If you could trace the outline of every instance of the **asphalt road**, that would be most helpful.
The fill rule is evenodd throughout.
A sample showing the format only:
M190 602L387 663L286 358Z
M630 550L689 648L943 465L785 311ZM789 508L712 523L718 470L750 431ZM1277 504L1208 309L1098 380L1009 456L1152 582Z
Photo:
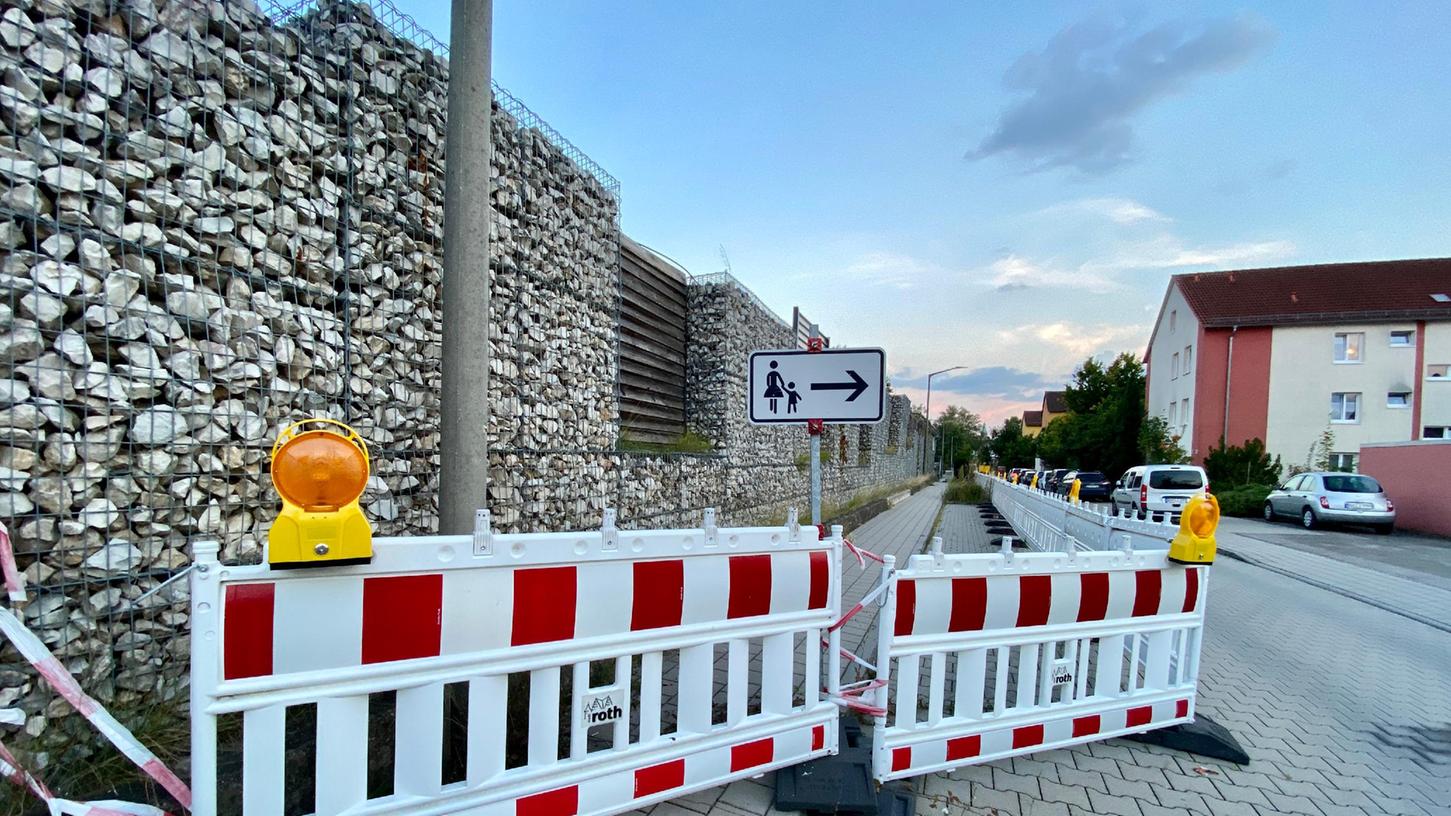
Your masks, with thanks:
M1258 519L1228 518L1221 521L1221 530L1264 542L1335 559L1438 588L1451 590L1451 539L1398 531L1389 536L1379 535L1364 528L1352 526L1305 530L1291 519L1271 523Z

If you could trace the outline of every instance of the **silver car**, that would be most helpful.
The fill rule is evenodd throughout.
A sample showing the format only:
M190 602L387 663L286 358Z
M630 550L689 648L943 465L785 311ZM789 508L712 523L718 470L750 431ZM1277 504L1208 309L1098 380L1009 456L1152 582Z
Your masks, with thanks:
M1371 525L1381 534L1393 532L1396 515L1394 505L1374 478L1361 474L1330 472L1313 472L1292 476L1268 495L1263 510L1265 520L1271 521L1280 516L1296 517L1307 530L1328 522Z

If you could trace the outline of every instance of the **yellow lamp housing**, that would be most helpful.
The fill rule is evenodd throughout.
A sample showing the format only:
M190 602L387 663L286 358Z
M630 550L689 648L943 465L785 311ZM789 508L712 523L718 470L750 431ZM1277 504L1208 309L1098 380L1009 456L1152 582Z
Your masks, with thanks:
M1215 535L1220 518L1220 508L1216 497L1211 494L1191 498L1182 512L1179 532L1171 542L1168 553L1168 560L1181 564L1204 565L1213 563L1217 552L1217 547Z
M366 444L352 427L332 419L318 418L294 423L281 433L271 452L271 475L284 507L268 533L268 563L275 568L366 563L372 559L372 530L358 503L369 479L370 463Z
M1038 485L1039 475L1035 472L1033 476L1029 485L1031 489L1036 489Z
M1079 494L1081 486L1081 480L1075 479L1072 484L1069 491L1068 498L1071 503L1075 505L1079 504Z

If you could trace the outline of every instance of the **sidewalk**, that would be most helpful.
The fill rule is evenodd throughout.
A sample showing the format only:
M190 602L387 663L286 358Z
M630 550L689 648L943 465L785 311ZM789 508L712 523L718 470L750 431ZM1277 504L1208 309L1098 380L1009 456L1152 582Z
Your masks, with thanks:
M1218 532L1218 549L1221 555L1260 567L1447 632L1451 632L1451 592L1384 572L1356 565L1345 561L1259 540L1244 530L1237 530L1235 520L1226 520Z

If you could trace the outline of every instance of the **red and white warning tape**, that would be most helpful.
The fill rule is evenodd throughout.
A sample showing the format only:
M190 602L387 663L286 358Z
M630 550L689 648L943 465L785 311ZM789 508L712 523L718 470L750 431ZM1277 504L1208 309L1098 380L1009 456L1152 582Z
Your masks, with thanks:
M0 633L6 636L21 654L54 689L120 751L186 808L190 810L192 795L186 784L98 702L87 694L48 648L8 608L0 607ZM103 816L109 813L151 816L165 812L150 806L110 801L91 804L77 803L39 794L45 787L23 770L7 750L0 758L5 764L4 775L29 789L47 802L53 813L92 814ZM15 562L8 532L0 523L0 571L4 574L7 591L12 599L25 599L24 591ZM37 783L34 788L26 780Z

